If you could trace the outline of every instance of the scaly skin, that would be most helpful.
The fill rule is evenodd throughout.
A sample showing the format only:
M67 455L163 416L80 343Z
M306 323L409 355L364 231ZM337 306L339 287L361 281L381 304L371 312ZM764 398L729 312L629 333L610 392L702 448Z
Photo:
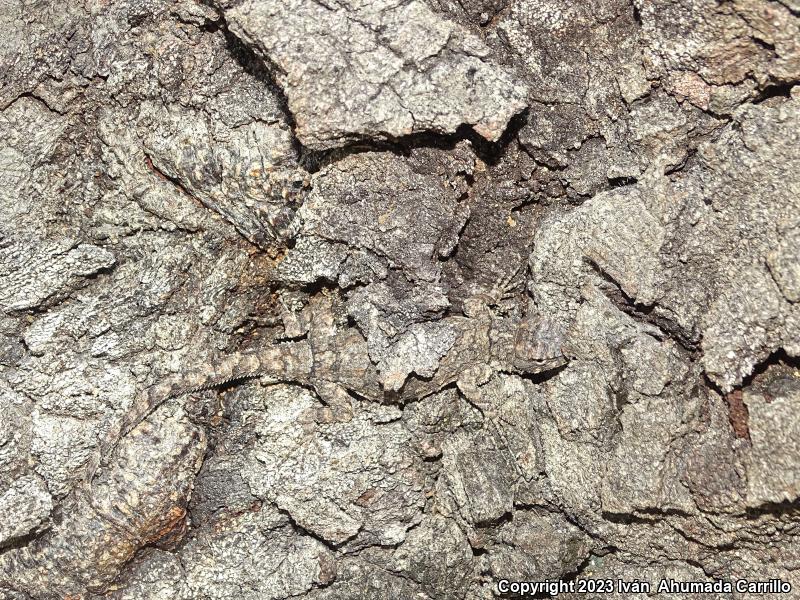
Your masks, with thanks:
M256 352L230 354L217 361L172 377L151 387L142 394L123 420L119 428L108 436L113 441L127 434L166 401L194 392L216 388L237 381L264 376L311 385L328 406L339 404L349 391L372 400L381 400L384 394L378 383L377 371L369 359L366 342L358 331L350 329L337 332L331 337L313 337L309 340L281 343ZM499 319L491 317L487 311L476 317L449 317L458 332L456 341L447 355L443 357L436 375L429 381L411 381L401 393L402 397L422 397L436 392L454 382L466 393L472 381L477 386L497 371L531 374L552 370L565 363L560 347L560 334L547 319ZM106 446L102 454L110 453Z
M89 465L86 480L91 481L101 459L110 457L119 441L146 419L167 401L191 393L215 388L237 381L265 376L312 386L323 401L335 410L346 411L342 404L347 389L367 398L377 400L381 395L374 367L369 360L365 342L358 332L351 330L338 333L321 345L312 340L282 343L254 352L229 354L219 360L171 377L150 387L141 394L118 426L108 432L96 461Z
M349 391L377 402L385 398L363 336L354 328L338 329L327 301L322 301L322 310L315 313L308 339L277 344L256 352L230 354L217 361L161 381L144 391L117 428L109 433L96 462L90 466L83 484L68 499L67 519L46 536L0 557L0 587L22 585L34 590L43 572L54 573L60 581L60 589L80 591L87 588L102 592L140 548L182 527L185 506L196 470L202 459L206 442L202 428L192 425L180 406L170 407L157 421L147 418L168 401L192 392L210 389L235 381L262 376L312 386L327 406L317 417L323 419L350 418ZM454 383L469 400L480 407L480 387L497 371L531 374L555 369L566 362L560 350L561 332L548 319L497 318L487 308L463 317L446 318L456 331L456 339L431 380L411 379L400 392L400 398L421 398ZM138 499L145 497L158 500L143 507ZM3 573L14 574L16 583L3 578ZM98 471L100 456L109 463ZM149 478L131 474L142 472L151 473ZM140 489L130 489L130 481L136 482ZM490 409L486 418L493 419Z

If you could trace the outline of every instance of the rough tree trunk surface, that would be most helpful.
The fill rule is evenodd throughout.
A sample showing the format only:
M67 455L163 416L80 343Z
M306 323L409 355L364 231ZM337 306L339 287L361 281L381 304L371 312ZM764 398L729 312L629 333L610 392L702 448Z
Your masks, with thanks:
M498 581L599 578L649 581L655 597L702 598L703 594L655 594L658 580L781 579L800 588L800 86L800 4L794 0L100 0L0 0L0 599L487 599L499 596ZM618 590L611 594L561 594L560 598L646 598Z

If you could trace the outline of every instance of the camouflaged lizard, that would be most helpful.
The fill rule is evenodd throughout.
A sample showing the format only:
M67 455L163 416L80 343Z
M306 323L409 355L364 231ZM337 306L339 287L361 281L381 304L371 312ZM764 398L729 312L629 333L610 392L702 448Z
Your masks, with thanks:
M166 401L194 392L216 388L236 381L265 376L281 381L294 382L311 386L326 406L318 417L324 421L350 418L350 392L372 401L420 399L454 383L470 401L479 402L479 388L498 372L530 375L555 369L566 363L561 347L563 331L550 320L538 317L495 317L485 305L477 303L467 310L468 316L448 316L443 320L456 331L455 340L449 351L442 357L435 375L429 380L411 378L397 394L385 392L380 383L379 373L369 357L367 342L355 327L340 329L335 325L330 299L317 299L309 335L305 340L279 343L259 351L229 354L214 362L172 377L154 385L141 394L118 428L110 433L101 453L108 456L121 437L125 436ZM94 474L95 465L89 468Z
M449 316L443 320L456 330L456 339L431 380L411 378L394 399L381 388L378 372L369 357L366 340L356 328L337 325L331 300L323 294L312 299L311 323L306 340L279 343L259 351L230 354L213 363L164 380L144 391L100 454L108 461L101 473L93 465L84 484L69 497L67 516L47 537L0 557L0 584L35 589L56 577L62 589L78 591L86 587L103 592L140 547L183 532L188 494L205 452L205 428L192 423L181 405L169 406L155 421L146 418L171 399L246 378L265 376L312 386L327 406L316 415L317 420L348 418L350 392L372 401L421 398L454 383L469 400L480 407L480 387L498 371L529 375L556 368L566 362L561 351L561 330L551 321L540 318L496 317L485 307L467 309L467 316ZM14 573L16 581L4 580L2 573ZM490 411L486 416L497 428ZM40 577L44 572L51 574L50 579ZM147 461L143 470L142 457Z
M524 317L496 317L484 306L477 311L468 309L468 316L462 317L456 316L445 319L457 330L456 338L452 347L442 358L435 374L430 380L412 379L407 382L402 391L404 397L420 398L438 391L451 384L455 384L463 395L476 404L481 402L479 388L499 372L521 375L533 375L558 369L567 362L562 349L564 332L560 326L552 320L535 315Z

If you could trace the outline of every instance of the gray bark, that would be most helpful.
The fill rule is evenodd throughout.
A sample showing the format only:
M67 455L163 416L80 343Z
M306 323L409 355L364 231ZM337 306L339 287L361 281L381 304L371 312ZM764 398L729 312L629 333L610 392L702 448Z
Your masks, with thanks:
M594 578L689 581L781 578L800 590L800 7L795 0L602 0L586 3L557 0L135 0L71 2L0 0L0 514L0 599L99 598L134 599L487 599L499 596L498 581ZM652 597L619 592L558 597Z

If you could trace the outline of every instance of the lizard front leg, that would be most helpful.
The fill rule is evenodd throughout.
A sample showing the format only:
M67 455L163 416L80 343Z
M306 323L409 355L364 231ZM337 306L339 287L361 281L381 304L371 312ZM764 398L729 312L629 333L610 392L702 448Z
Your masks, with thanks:
M485 405L480 388L490 380L495 373L494 369L490 366L485 364L477 364L469 367L460 373L456 381L456 386L465 398L475 406L482 410Z

